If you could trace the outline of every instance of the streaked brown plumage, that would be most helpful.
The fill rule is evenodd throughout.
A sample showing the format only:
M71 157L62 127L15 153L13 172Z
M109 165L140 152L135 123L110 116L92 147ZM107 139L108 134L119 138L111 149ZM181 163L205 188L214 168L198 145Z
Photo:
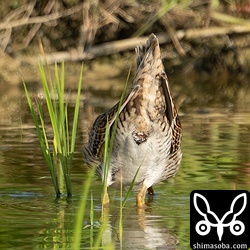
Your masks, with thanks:
M153 193L152 186L171 177L177 172L182 158L181 147L181 126L177 111L173 101L166 74L161 59L159 43L156 36L153 33L149 38L145 46L139 46L136 48L137 58L137 71L130 90L124 99L120 108L117 126L115 131L114 144L111 157L107 180L107 186L120 187L121 180L123 187L128 187L136 174L136 179L135 184L140 190L137 196L137 205L140 207L144 205L145 194L148 188L150 193ZM103 177L103 153L105 132L107 121L111 134L114 129L114 123L119 105L119 103L112 108L98 116L95 121L89 134L89 139L88 143L84 148L84 158L86 163L91 166L97 165L97 171ZM103 202L108 203L108 194Z

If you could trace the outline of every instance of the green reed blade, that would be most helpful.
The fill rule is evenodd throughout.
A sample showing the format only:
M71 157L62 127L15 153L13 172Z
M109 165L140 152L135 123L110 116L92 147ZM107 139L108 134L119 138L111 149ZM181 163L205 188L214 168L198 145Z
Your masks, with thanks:
M94 207L93 196L91 192L91 197L90 212L90 246L93 247L94 241L94 229L93 231L94 227Z
M111 156L113 148L115 138L115 134L118 122L121 106L123 102L127 88L128 78L129 80L130 70L127 78L125 87L120 99L114 123L112 126L112 133L110 134L110 126L108 121L107 120L105 131L104 146L103 167L104 174L103 181L103 189L102 194L103 192L103 198L107 191L107 184L108 172L110 165ZM99 231L95 244L94 249L99 249L103 235L108 226L108 219L106 215L105 214L106 209L102 205L102 225ZM105 249L114 249L114 246L112 244L105 246Z
M40 120L42 130L43 134L44 142L47 149L49 149L49 145L46 132L45 128L44 117L42 108L38 101L36 101L36 104L38 108L38 112Z
M122 246L123 242L123 203L122 199L123 195L123 184L121 180L120 187L120 197L119 212L119 233L120 245L120 249L123 249L123 244Z
M46 106L48 111L53 133L53 146L50 147L45 128L45 124L41 105L37 101L36 104L38 108L38 113L40 120L40 124L36 116L27 88L24 83L27 98L36 128L39 140L43 154L49 168L49 169L57 195L57 197L60 196L59 185L63 187L63 180L59 177L63 176L64 184L65 182L68 197L72 195L71 188L71 172L73 156L75 145L79 112L82 81L83 65L82 67L79 81L75 107L74 116L71 134L70 133L70 126L68 118L68 105L65 99L65 87L64 64L63 62L60 69L55 63L54 74L54 79L52 79L50 72L49 67L45 70L43 65L39 62L39 69L46 102ZM48 82L46 72L48 75L50 80ZM53 147L52 151L48 150Z
M102 191L105 192L106 192L108 172L108 170L110 159L108 152L109 144L110 143L109 140L110 139L109 132L109 125L107 120L105 132L105 137L104 142L105 140L104 149L104 160L103 164L104 170L103 170L104 172L103 187L105 190Z
M112 126L112 132L110 136L110 130L109 123L107 120L105 132L105 137L104 142L105 140L104 147L104 157L103 166L104 170L103 189L103 196L106 192L107 194L107 183L108 173L113 147L118 120L122 103L123 103L124 98L126 93L127 87L128 82L131 70L132 69L130 69L127 77L125 87L120 98L116 115L114 123Z
M57 152L62 153L62 150L60 141L60 137L57 124L57 114L55 106L52 101L51 94L50 96L50 91L48 85L45 72L42 63L40 63L39 66L40 73L42 81L42 85L44 90L47 107L49 112L50 120L52 125L54 136L54 150Z
M106 230L109 230L109 215L108 210L104 209L102 212L101 224L101 228L100 226L98 234L95 240L95 243L93 249L97 249L96 250L100 249L100 246L104 247L102 248L105 249L114 249L112 242L106 242L109 244L102 246L102 243L104 235L107 237L107 235L105 233ZM107 241L108 239L106 238L105 240Z
M71 178L71 170L72 160L70 156L68 155L58 154L58 156L60 160L60 165L62 169L62 172L66 189L67 196L70 197L72 196Z
M57 144L60 143L61 149L61 153L57 154L60 160L60 165L62 169L62 172L64 180L66 187L67 196L69 197L72 195L71 186L71 174L70 176L71 171L72 159L70 155L68 150L69 138L70 136L68 132L69 131L68 114L68 105L66 101L65 102L64 91L64 63L62 63L61 66L61 72L59 75L59 69L56 63L55 66L55 92L57 97L57 101L58 102L54 101L54 106L56 111L57 117L57 123L60 141L57 142Z
M71 138L71 145L70 152L73 153L75 148L76 135L77 131L77 127L79 114L80 104L80 100L82 85L83 68L83 64L81 68L80 75L78 84L78 88L76 100L74 113L73 124Z
M129 187L128 192L127 190L126 195L123 202L122 207L124 208L125 205L129 196L132 191L134 187L136 178L139 172L141 165L140 165L137 170Z
M24 88L28 105L30 109L31 113L35 126L38 137L39 142L46 162L48 166L52 179L53 184L58 198L60 196L60 192L59 185L57 180L57 176L55 175L53 162L49 150L48 143L45 131L45 129L42 117L41 109L39 106L39 116L41 120L42 124L42 133L39 125L39 123L36 116L33 105L32 104L30 96L26 86L25 82L23 81Z
M139 167L138 167L136 172L131 183L124 199L123 203L123 207L124 207L126 203L128 198L134 187L136 178L143 163L143 162L145 159L147 155L147 151L143 159L142 160L142 161Z
M72 237L72 249L77 250L81 248L81 237L83 225L83 221L85 213L85 211L88 199L89 190L95 174L95 168L92 168L90 172L86 182L84 184L82 198L81 198L77 213L75 222L74 233Z
M57 64L55 64L55 84L56 82L55 91L58 101L57 100L58 104L57 104L55 99L54 103L55 101L55 109L57 112L58 118L57 116L57 121L59 133L61 140L65 139L64 134L65 136L65 117L67 114L65 113L65 109L64 87L64 63L62 63L61 66L61 73L59 77L59 70ZM66 148L66 144L61 141L60 142L62 147L62 151L65 146Z
M66 155L70 155L71 151L70 150L70 137L69 128L68 113L68 105L66 102L65 107L65 132L66 136L64 137L66 137L64 141L65 146L66 144L65 149L65 153ZM72 141L72 138L71 139Z

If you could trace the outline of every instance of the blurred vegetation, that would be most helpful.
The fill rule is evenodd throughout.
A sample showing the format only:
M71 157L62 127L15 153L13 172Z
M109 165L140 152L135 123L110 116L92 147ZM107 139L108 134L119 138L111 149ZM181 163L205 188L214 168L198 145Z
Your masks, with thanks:
M55 190L57 198L60 198L62 194L60 189L66 185L67 198L72 196L71 179L71 173L76 137L79 111L83 68L82 68L78 84L78 90L75 103L74 116L71 129L68 114L68 104L65 97L64 64L61 65L61 69L55 64L55 75L54 73L55 80L52 80L51 73L46 71L42 64L40 64L39 68L41 76L42 85L44 92L44 96L51 126L49 129L45 124L45 118L43 106L38 100L35 105L32 102L29 91L27 89L25 82L24 83L24 88L27 100L34 123L36 129L37 135L44 158L49 170ZM53 130L53 140L49 140L49 131Z
M1 35L1 48L9 53L13 53L22 50L29 54L27 46L34 43L36 46L37 38L42 38L46 44L50 47L51 51L66 50L73 48L83 49L95 44L126 38L136 35L147 35L152 32L156 33L166 31L166 25L171 26L174 30L226 25L226 23L241 24L245 22L249 23L248 19L250 12L248 9L250 5L249 1L215 0L173 0L169 1L165 0L157 0L149 1L145 0L105 1L91 0L83 1L77 0L71 1L63 0L37 1L14 0L10 1L2 1L0 5ZM214 15L217 11L228 16L224 16Z
M247 73L248 64L250 63L249 42L250 23L249 19L250 13L250 0L151 0L84 0L13 0L0 2L0 51L6 55L0 63L0 68L4 68L6 72L14 72L7 65L14 63L10 61L15 59L19 67L26 66L31 63L26 57L37 57L39 53L38 40L42 41L47 53L64 52L75 55L68 60L76 61L79 54L83 53L87 54L99 45L98 50L105 50L101 45L105 43L135 37L147 36L151 33L166 35L170 38L168 42L164 42L163 57L168 59L168 66L183 66L185 72L194 70L198 71L203 70L209 74L215 70L225 71L237 73L242 72ZM4 75L0 75L0 79L12 81ZM29 75L30 68L24 72ZM191 66L186 64L191 61ZM84 60L89 60L87 56ZM130 50L134 49L133 45Z

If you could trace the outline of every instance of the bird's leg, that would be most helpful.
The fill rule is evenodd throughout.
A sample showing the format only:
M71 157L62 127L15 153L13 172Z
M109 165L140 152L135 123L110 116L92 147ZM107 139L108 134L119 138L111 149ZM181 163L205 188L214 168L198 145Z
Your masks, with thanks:
M144 207L145 201L145 197L147 189L146 185L144 184L143 183L142 187L139 192L137 196L136 202L137 206L141 208Z
M152 186L151 186L147 189L148 191L148 195L154 195L154 191Z

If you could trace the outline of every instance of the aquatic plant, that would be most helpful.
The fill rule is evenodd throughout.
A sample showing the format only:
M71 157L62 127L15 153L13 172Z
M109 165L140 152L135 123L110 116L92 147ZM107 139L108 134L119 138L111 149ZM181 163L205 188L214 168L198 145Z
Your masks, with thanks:
M61 196L61 186L63 182L66 187L67 196L69 197L72 195L71 180L71 170L76 138L80 101L83 67L81 69L78 85L72 126L72 130L70 132L71 125L68 118L68 104L65 97L64 63L62 63L60 69L57 64L55 64L54 77L52 78L49 70L45 72L43 64L39 62L39 70L46 103L46 107L49 115L50 124L45 124L43 108L41 102L37 101L33 103L26 85L24 81L23 82L26 96L31 113L35 126L37 134L44 158L48 166L57 197ZM53 134L53 139L49 141L49 132L52 127ZM60 177L62 173L63 178ZM48 76L50 76L49 81Z
M108 229L109 225L109 205L102 202L102 215L100 219L100 223L98 225L97 233L94 238L93 228L96 227L96 223L94 223L94 209L92 193L90 200L90 206L89 223L87 227L83 227L83 221L86 209L88 199L90 187L95 174L96 168L92 168L86 181L83 187L83 194L81 198L79 207L77 212L74 231L74 234L72 238L72 243L73 249L80 249L81 239L83 229L89 228L90 232L90 241L89 241L91 249L100 249L100 247L107 250L110 249L115 249L113 242L106 240L106 244L103 243L103 238ZM126 82L124 90L122 93L118 106L117 112L115 116L115 120L112 126L112 131L110 130L109 123L106 124L105 133L104 148L103 165L103 174L104 172L102 187L102 200L109 199L107 191L107 182L108 174L113 147L115 138L115 134L118 121L119 117L120 109L123 103L127 88L127 86L130 74L130 70ZM123 222L123 210L128 199L133 189L135 184L135 180L140 168L138 165L138 169L126 193L123 198L123 191L122 180L121 182L120 191L119 214L117 215L119 218L119 223L118 230L120 242L120 248L122 249Z

